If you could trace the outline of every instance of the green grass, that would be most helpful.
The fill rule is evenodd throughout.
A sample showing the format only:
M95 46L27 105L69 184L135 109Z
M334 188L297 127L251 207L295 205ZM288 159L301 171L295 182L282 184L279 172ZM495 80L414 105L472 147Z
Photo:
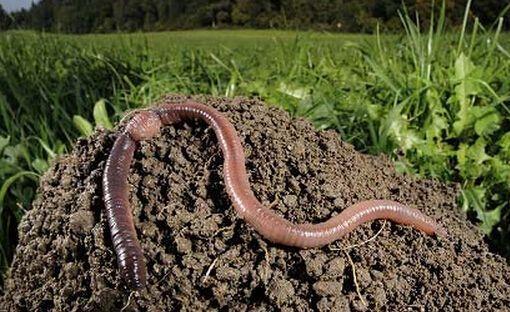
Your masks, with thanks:
M108 34L91 34L78 36L74 35L65 36L68 40L74 40L81 45L85 42L97 45L113 47L118 46L123 41L146 42L149 48L153 51L163 53L167 53L166 49L175 47L202 48L225 46L231 48L241 48L246 45L252 47L255 45L261 45L265 46L272 45L276 42L291 42L295 40L297 36L302 37L306 37L308 42L317 42L321 44L328 43L338 44L350 40L358 40L362 38L368 38L368 35L358 34L334 34L325 32L321 33L317 32L305 32L270 30L192 30L190 31L156 32L152 33L143 33L121 34L114 35ZM61 39L64 36L58 35Z
M419 29L404 13L402 17L404 36L368 36L339 34L249 30L221 31L186 31L142 34L102 35L63 35L11 32L0 34L0 265L4 268L10 261L16 240L16 226L24 212L29 209L40 176L55 156L68 151L78 136L89 134L94 124L111 127L110 120L117 121L127 109L148 105L163 94L170 92L224 96L258 96L271 105L280 106L295 115L308 117L319 129L333 128L363 152L390 154L400 171L462 183L462 194L459 200L462 208L476 219L502 254L509 254L510 188L510 70L509 35L500 33L497 23L487 30L477 23L457 33L446 33L440 16L430 29Z

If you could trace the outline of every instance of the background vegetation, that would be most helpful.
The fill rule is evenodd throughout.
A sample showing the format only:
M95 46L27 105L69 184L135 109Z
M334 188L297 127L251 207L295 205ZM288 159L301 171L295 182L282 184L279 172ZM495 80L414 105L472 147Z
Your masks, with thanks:
M0 32L0 264L4 270L11 259L16 242L16 226L33 199L39 178L58 155L68 151L77 137L90 134L94 126L110 127L128 109L148 105L164 93L172 92L229 96L258 96L271 105L278 105L295 115L308 117L320 129L332 128L338 131L343 140L350 142L363 152L390 154L400 171L461 183L462 189L459 203L489 237L494 248L502 254L510 255L510 51L510 36L502 32L505 22L502 17L483 27L478 19L468 23L470 14L469 1L458 32L447 32L446 6L429 10L439 12L429 17L429 27L423 28L414 15L403 10L400 19L403 34L381 36L376 26L374 35L358 35L267 30L211 30L103 35L61 35L19 31Z
M9 16L0 9L0 29L13 28L26 28L42 30L75 33L126 31L153 31L198 28L250 28L309 29L349 32L373 32L377 24L386 31L401 31L401 25L397 12L404 2L410 12L419 12L421 26L426 27L430 24L431 0L320 0L316 1L302 0L186 0L40 0L28 10L23 10ZM484 24L492 23L508 3L500 0L481 0L473 2L469 15L472 20L477 17ZM458 26L462 24L466 0L445 0L445 20L451 26ZM503 28L510 29L510 21L504 21Z

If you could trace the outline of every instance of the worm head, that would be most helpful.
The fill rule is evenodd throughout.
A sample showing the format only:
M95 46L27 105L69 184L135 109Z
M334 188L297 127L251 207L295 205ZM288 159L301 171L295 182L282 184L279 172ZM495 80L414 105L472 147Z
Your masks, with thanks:
M159 134L161 126L161 121L159 117L155 112L149 111L141 111L132 117L128 123L126 127L126 132L131 136L133 140L137 141L146 140L151 138Z

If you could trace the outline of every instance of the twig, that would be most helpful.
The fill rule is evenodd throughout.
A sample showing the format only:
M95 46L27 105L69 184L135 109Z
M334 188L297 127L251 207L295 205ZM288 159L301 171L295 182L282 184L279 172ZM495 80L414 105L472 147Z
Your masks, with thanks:
M354 244L343 248L333 247L330 246L329 249L335 251L344 251L348 259L351 266L353 275L353 279L358 296L363 304L363 305L367 306L366 302L363 298L361 294L359 285L357 279L356 270L355 265L347 250L364 245L372 241L378 236L379 236L383 229L386 224L386 220L385 219L383 224L376 234L375 234L370 238L369 239L358 244Z
M270 261L269 257L269 253L267 249L263 244L259 244L259 245L264 252L265 260L266 260L266 264L269 265Z
M419 311L425 311L424 307L421 305L416 304L412 305L408 305L407 308L418 308ZM404 311L405 308L404 307L399 311Z
M205 276L202 283L205 283L207 280L210 274L218 259L218 257L216 257L211 264L206 272Z
M203 172L204 172L202 177L201 180L202 181L206 184L207 184L206 178L207 180L208 176L207 172L211 173L209 172L213 171L209 169L209 167L211 163L215 156L216 155L212 155L205 163L203 166Z
M359 285L357 281L357 277L356 272L355 265L347 250L343 250L346 255L350 263L352 270L353 275L353 279L358 296L362 302L364 306L367 306L367 304L363 298L360 291Z
M386 220L385 219L383 224L376 234L375 234L370 238L369 239L358 244L349 245L349 246L343 248L335 247L329 247L330 250L339 251L343 251L347 250L364 245L372 241L378 236L380 235L386 224Z
M220 233L227 230L233 229L235 227L235 223L232 223L231 225L220 228L213 234L213 238L214 237Z
M272 209L273 208L277 205L279 198L278 193L277 195L276 193L275 198L267 207L268 209Z
M131 303L131 301L133 294L137 291L131 291L127 302L124 306L120 311L121 312L122 312L126 309L128 308Z
M173 271L171 271L167 272L159 281L157 281L156 285L158 285Z

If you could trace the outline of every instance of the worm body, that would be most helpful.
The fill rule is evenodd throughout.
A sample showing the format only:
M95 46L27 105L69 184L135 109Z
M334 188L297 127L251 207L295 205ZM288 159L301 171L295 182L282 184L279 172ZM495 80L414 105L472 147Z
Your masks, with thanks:
M129 192L127 178L135 147L136 141L149 139L158 134L162 125L169 125L186 119L195 118L203 120L214 130L224 158L224 177L227 192L238 214L265 238L275 243L302 248L320 247L335 241L350 232L362 223L376 219L388 219L398 223L410 225L428 234L438 234L446 237L446 231L432 219L419 211L394 201L386 200L375 200L363 201L349 207L336 216L324 222L315 224L307 223L295 224L287 220L261 204L257 199L251 189L245 167L245 159L241 142L232 124L218 111L206 105L190 101L185 103L165 104L146 111L140 112L129 121L123 133L119 135L108 158L103 179L104 198L112 239L121 273L129 286L134 289L141 288L146 284L146 269L142 251L138 242L128 201Z
M118 266L124 279L130 288L136 289L144 286L146 282L146 269L142 251L137 238L132 216L131 210L129 206L129 188L127 179L135 148L135 142L128 134L122 133L117 139L108 158L103 177L103 195L112 241L117 257Z

